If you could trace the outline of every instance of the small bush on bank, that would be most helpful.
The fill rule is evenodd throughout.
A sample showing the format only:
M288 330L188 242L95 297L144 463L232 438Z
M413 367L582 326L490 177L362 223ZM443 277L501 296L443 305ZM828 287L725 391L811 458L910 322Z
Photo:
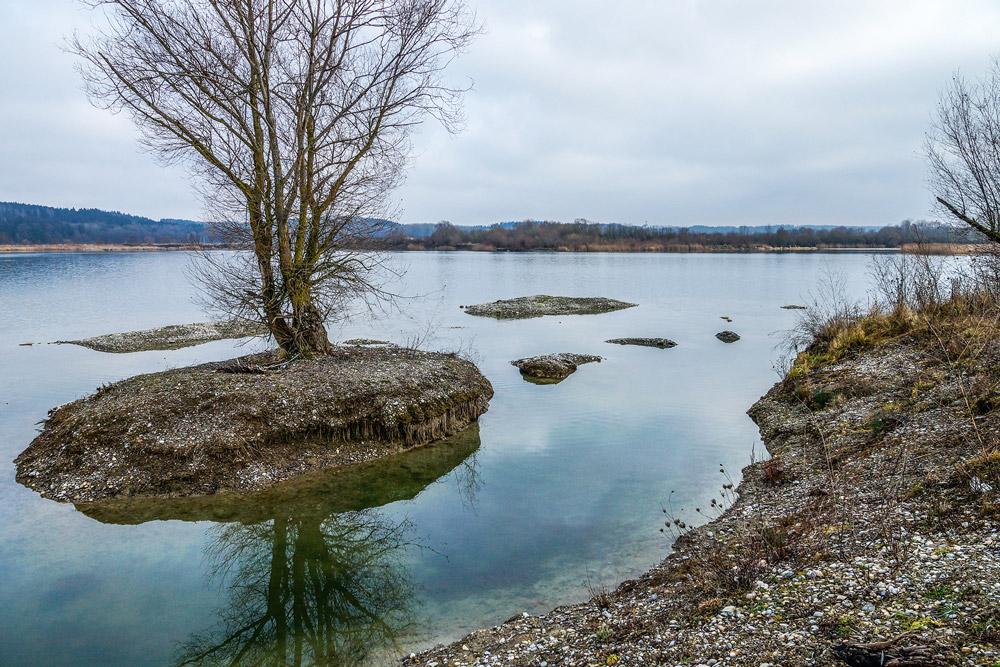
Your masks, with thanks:
M867 306L847 299L843 276L828 274L823 278L810 304L789 333L788 344L794 360L786 377L803 400L816 410L825 407L833 400L829 390L802 384L812 370L838 361L847 355L905 336L916 337L951 361L974 358L995 336L1000 323L1000 255L985 253L960 262L954 258L912 254L876 257L870 270L875 292Z

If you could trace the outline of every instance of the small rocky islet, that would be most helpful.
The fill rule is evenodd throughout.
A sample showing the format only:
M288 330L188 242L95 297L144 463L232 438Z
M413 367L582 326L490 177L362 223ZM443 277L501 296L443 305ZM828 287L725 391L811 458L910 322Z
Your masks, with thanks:
M725 330L715 334L716 338L725 343L733 343L738 341L742 338L738 334L729 330Z
M677 346L676 342L667 338L651 337L626 337L607 340L605 342L610 344L614 344L626 346L638 346L653 347L663 349L671 348Z
M606 313L634 307L638 305L604 297L569 297L542 295L535 295L495 301L488 303L466 306L464 310L467 314L498 319L524 319L560 315L578 315Z
M104 386L90 396L52 410L39 435L15 460L17 481L50 499L88 503L107 498L205 495L227 490L260 490L313 470L368 461L458 433L485 412L494 393L491 384L472 363L450 354L422 352L393 346L345 346L317 359L282 361L274 351L218 362L142 375Z
M579 365L602 361L602 356L568 353L552 353L510 361L511 365L516 366L524 377L530 381L537 380L544 384L553 384L561 381L576 371Z
M214 321L165 326L146 330L107 334L78 340L56 341L57 344L72 344L107 353L128 353L146 351L178 349L214 341L267 335L268 331L261 323L244 320Z

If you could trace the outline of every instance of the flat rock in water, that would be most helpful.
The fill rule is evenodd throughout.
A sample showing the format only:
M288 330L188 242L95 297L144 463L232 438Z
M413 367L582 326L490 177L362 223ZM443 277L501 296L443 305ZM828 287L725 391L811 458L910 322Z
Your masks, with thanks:
M716 334L716 338L725 343L733 343L740 340L740 336L732 331L726 330Z
M214 321L169 326L146 330L108 334L84 339L68 341L56 341L61 344L75 344L99 351L113 353L126 353L142 351L177 349L218 340L240 338L268 334L267 330L260 322L244 321Z
M785 305L781 306L782 309L793 310L805 310L808 308L805 306L797 305L791 304L793 305Z
M611 339L604 342L615 344L654 347L662 349L675 347L677 343L669 339L663 338L646 338L642 337L625 338Z
M605 313L638 306L637 304L620 301L603 297L562 297L543 295L536 295L467 306L465 312L474 315L504 319L522 319L540 317L547 315L576 315Z
M260 490L309 471L369 461L457 433L486 411L494 389L473 364L449 354L429 353L394 347L338 347L328 357L282 363L273 352L139 376L101 387L95 394L52 410L40 435L16 458L17 481L56 501L87 502L118 497L157 497L207 495L222 490Z
M511 361L512 365L516 366L525 377L557 382L564 379L577 370L578 365L594 362L600 362L603 357L592 355L585 355L569 353L554 353Z

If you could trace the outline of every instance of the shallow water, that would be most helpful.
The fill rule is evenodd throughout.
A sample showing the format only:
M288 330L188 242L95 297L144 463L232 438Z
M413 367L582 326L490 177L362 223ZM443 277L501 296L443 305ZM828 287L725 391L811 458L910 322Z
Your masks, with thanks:
M528 612L586 599L588 586L611 585L645 570L669 553L660 508L705 506L725 481L720 464L734 477L760 447L756 428L744 412L777 378L772 368L783 331L797 315L778 306L804 302L824 272L842 272L850 295L864 297L869 256L864 253L713 255L411 253L393 257L404 276L391 285L403 310L331 328L331 339L369 337L469 353L494 385L496 394L479 427L453 440L362 470L317 477L264 496L223 502L137 503L82 509L45 500L15 483L12 459L30 442L48 409L86 395L102 383L145 372L234 356L257 348L225 341L174 351L110 355L70 345L19 346L208 319L191 300L183 253L0 255L0 546L0 664L90 665L274 663L362 664L371 653L408 651ZM641 305L609 314L498 321L466 315L460 305L538 293L612 297ZM555 386L525 383L508 360L559 350L605 356ZM617 346L602 341L629 336L667 337L679 343L674 349ZM713 337L725 328L743 337L730 346Z

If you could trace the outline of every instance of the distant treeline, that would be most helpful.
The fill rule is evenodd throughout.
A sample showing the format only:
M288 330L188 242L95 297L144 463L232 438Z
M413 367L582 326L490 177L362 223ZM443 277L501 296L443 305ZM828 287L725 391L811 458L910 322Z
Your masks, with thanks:
M448 222L401 225L384 220L384 235L376 245L393 250L463 250L633 252L749 252L774 249L816 248L898 248L911 243L947 244L979 242L938 223L923 221L905 221L898 225L881 227L780 226L742 227L655 227L600 223L579 219L572 223L527 221L498 223L490 226L457 226ZM14 203L0 203L0 245L111 244L137 245L152 244L207 244L219 242L219 236L211 225L192 221L168 219L159 220L96 209L66 209Z
M142 217L96 209L68 209L13 203L0 203L0 245L75 244L152 244L175 243L196 244L213 242L214 238L211 228L203 223L183 220L154 220Z
M471 228L455 226L448 222L438 223L431 235L419 237L408 234L408 225L394 228L384 240L391 249L420 250L497 250L520 251L546 250L557 251L691 252L706 251L729 252L749 252L774 249L817 248L895 248L914 243L964 243L976 241L956 234L955 230L937 223L905 221L901 224L879 228L847 227L779 227L733 228L727 231L698 232L687 228L632 226L578 220L573 223L543 222L530 221Z

